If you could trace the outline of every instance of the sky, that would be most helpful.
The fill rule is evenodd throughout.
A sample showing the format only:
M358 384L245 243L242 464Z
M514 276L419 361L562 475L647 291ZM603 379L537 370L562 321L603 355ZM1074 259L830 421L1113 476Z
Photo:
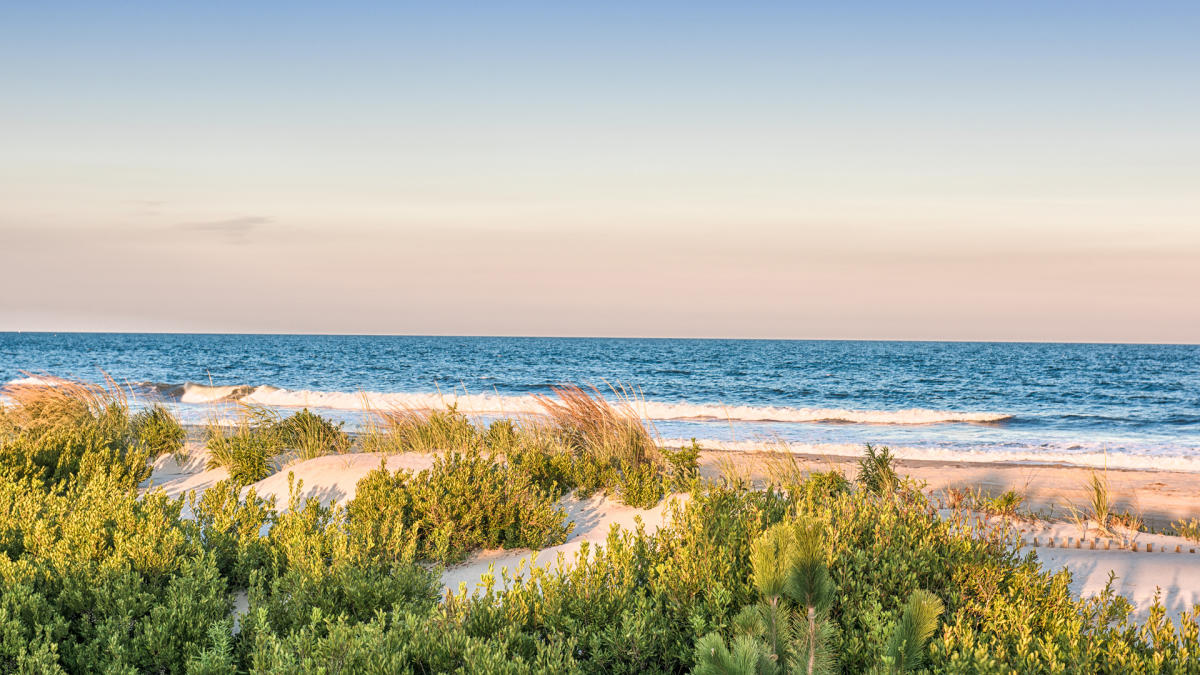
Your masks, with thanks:
M246 332L1200 342L1200 2L868 3L296 3L4 3L0 10L0 330Z

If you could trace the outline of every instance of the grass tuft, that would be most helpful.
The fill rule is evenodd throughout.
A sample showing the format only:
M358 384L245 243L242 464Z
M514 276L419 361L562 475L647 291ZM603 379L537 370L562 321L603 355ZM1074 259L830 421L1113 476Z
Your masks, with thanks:
M1200 543L1200 520L1194 519L1188 520L1179 520L1172 524L1170 528L1170 533L1187 539L1194 542Z
M278 414L268 408L251 404L239 403L239 416L231 426L222 425L214 416L206 426L207 447L210 452L208 469L223 467L228 470L232 481L241 487L266 478L277 468L275 457L284 451L284 446L275 430L279 421Z
M343 454L350 449L351 441L349 435L343 431L344 422L335 423L319 415L312 413L306 408L276 423L271 431L278 436L279 443L288 449L296 452L298 457L305 460L312 459L330 454Z
M894 467L895 458L887 446L875 446L871 444L866 444L865 453L859 464L858 482L868 491L877 495L891 494L900 486L900 479Z
M415 452L429 453L451 451L465 452L480 448L481 439L478 431L471 421L452 404L445 410L430 409L396 408L385 411L375 411L364 436L363 446L367 451L388 453Z

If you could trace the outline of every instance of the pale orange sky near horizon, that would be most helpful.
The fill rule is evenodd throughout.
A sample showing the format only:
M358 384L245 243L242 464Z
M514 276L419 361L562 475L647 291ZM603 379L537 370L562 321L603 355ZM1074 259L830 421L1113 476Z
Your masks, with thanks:
M0 47L0 202L0 330L451 334L1200 342L1200 63L1193 45L1200 14L1184 4L1150 15L1130 7L1044 10L1032 5L987 8L940 5L897 13L784 6L740 10L706 7L513 8L499 14L381 8L371 21L323 7L292 7L289 22L246 8L79 9L76 23L32 8L4 10L15 39Z

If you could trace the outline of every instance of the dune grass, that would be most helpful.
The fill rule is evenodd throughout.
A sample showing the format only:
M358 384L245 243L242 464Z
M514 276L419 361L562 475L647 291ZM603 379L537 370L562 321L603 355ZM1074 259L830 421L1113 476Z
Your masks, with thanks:
M274 423L272 433L277 434L281 445L287 449L295 452L300 459L305 460L312 459L330 454L342 454L348 452L351 446L351 439L343 429L344 422L335 423L326 418L311 412L306 408Z
M161 440L150 426L135 422L131 417L127 397L115 381L106 376L103 383L97 384L42 376L37 379L43 384L19 384L6 386L4 392L11 401L0 413L0 426L3 430L3 444L0 448L0 476L16 481L31 480L47 486L63 485L82 475L93 476L103 475L122 484L136 485L149 476L148 460L156 455L152 445Z
M1079 529L1082 537L1086 537L1089 530L1094 528L1098 532L1106 536L1112 536L1114 527L1119 525L1135 531L1141 528L1140 519L1134 519L1127 514L1123 519L1114 513L1111 488L1107 476L1106 469L1103 473L1092 470L1084 487L1087 502L1081 507L1068 499L1067 508L1071 519Z
M390 453L411 452L431 453L449 451L466 451L477 449L480 444L480 435L476 426L452 404L443 410L433 409L394 408L382 411L372 411L363 438L362 445L365 451Z
M206 425L206 445L209 451L208 469L225 467L228 471L231 479L238 485L247 485L266 478L277 468L276 458L285 449L274 429L278 421L278 415L268 408L239 402L235 419L228 425L214 413Z
M182 426L172 413L160 404L154 404L133 415L129 422L133 435L143 442L150 451L152 458L166 454L179 455L183 449L186 438L186 433Z
M368 411L368 421L360 445L365 452L398 453L485 452L521 467L544 489L555 492L575 489L582 497L602 490L630 505L649 507L660 502L669 479L667 465L650 430L637 413L634 399L628 390L613 388L614 403L606 399L597 388L565 386L553 388L554 397L536 397L544 414L495 420L484 429L451 404L443 409L398 408ZM670 470L681 475L694 473L694 457L690 464L686 452L676 457L682 464Z
M265 406L239 402L236 417L230 422L222 418L221 409L214 409L206 426L206 444L209 450L209 468L225 467L234 481L242 485L260 481L279 468L283 454L292 453L297 460L308 460L331 454L341 454L349 451L352 444L349 436L342 428L344 423L335 423L305 409L286 417Z
M1187 539L1193 542L1200 543L1200 520L1196 519L1180 520L1173 523L1169 529L1170 533Z
M102 383L92 383L42 375L36 379L41 383L21 383L6 385L3 393L14 402L3 410L7 426L22 433L34 435L58 428L87 426L98 428L115 436L129 431L129 405L123 390L114 380L106 375Z

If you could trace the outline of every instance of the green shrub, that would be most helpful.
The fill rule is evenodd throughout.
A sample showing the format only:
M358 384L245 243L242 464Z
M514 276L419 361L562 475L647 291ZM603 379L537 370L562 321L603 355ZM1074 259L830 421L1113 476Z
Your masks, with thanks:
M656 506L662 498L665 492L663 480L657 468L650 464L634 465L621 465L616 495L620 501L630 506L647 509Z
M402 559L405 551L414 551L417 556L445 562L460 560L470 551L478 548L523 547L539 549L563 542L570 530L563 511L554 504L554 496L535 485L523 471L503 465L478 453L451 452L436 458L432 467L413 477L403 470L390 475L385 468L377 469L360 481L355 499L347 505L348 528L375 558Z
M260 633L256 635L248 666L256 673L307 675L316 672L339 673L474 673L559 675L580 672L572 657L573 641L560 635L541 641L532 641L509 626L484 635L471 634L453 617L438 613L432 615L397 612L358 624L341 617L319 614L314 626L283 635Z
M507 464L524 473L543 490L558 496L590 479L580 473L582 461L576 458L572 451L562 446L556 438L544 428L532 428L526 427L520 431L514 443L503 453ZM596 484L592 491L607 485L607 477L603 479L595 478L590 480Z
M197 534L207 551L211 553L218 568L233 588L243 589L248 587L251 571L267 566L272 560L272 552L263 533L272 526L276 518L274 497L264 501L251 487L243 497L236 481L219 481L197 498L195 493L188 493L186 501L193 518L191 526L199 529Z
M834 673L839 671L835 646L840 630L829 614L838 592L825 561L824 525L817 520L801 519L791 523L780 523L768 529L753 542L751 549L753 577L761 598L758 603L745 608L732 620L737 637L729 650L718 633L711 633L697 642L695 673L775 673L779 669L800 673ZM940 600L926 591L918 590L912 594L879 662L872 670L878 672L901 673L918 669L924 657L925 647L937 626L937 620L943 610Z
M694 437L690 444L675 450L663 447L661 451L669 468L668 480L673 489L684 489L691 485L694 480L698 478L699 472L698 458L702 449Z
M798 499L806 503L811 509L814 504L828 501L850 491L850 483L842 472L832 469L828 471L809 473L799 487Z

